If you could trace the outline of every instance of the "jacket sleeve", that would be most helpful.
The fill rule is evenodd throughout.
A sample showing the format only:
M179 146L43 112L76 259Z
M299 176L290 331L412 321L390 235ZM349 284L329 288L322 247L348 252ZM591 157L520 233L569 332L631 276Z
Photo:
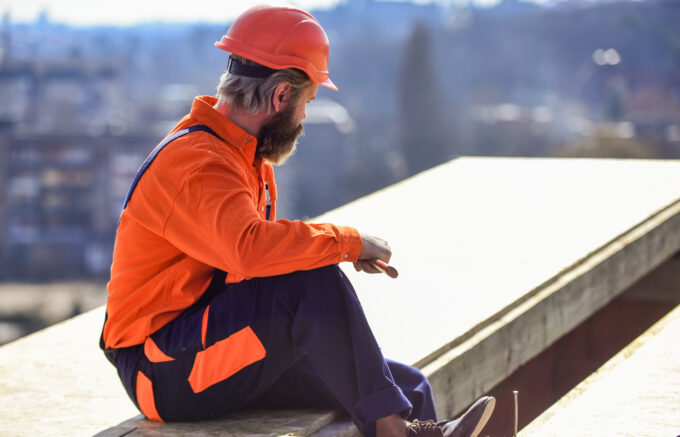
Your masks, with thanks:
M344 261L356 261L362 247L362 241L357 229L329 224L312 224L286 220L268 221L261 218L257 211L257 202L248 188L247 175L241 169L210 162L188 177L173 200L172 208L163 227L163 236L184 253L206 264L247 277L258 277L284 274L299 270L307 270Z

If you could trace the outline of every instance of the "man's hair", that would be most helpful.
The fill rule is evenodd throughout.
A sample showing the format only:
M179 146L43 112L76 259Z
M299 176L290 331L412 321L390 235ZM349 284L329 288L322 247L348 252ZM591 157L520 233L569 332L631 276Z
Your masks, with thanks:
M226 72L222 75L217 90L217 96L221 104L225 103L232 109L240 112L257 113L262 111L269 112L271 108L271 100L274 91L279 84L285 82L290 85L291 91L289 98L296 99L305 88L313 83L303 71L293 68L278 70L270 76L262 78L239 76ZM254 62L239 56L231 55L235 60L247 65L259 65Z

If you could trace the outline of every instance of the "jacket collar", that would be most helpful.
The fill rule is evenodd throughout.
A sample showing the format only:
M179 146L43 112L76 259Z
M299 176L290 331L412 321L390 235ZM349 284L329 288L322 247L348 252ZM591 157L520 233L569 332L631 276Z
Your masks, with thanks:
M214 130L221 138L236 148L249 163L254 163L257 144L257 138L251 135L218 111L214 107L218 100L216 97L208 96L199 96L195 98L191 108L190 117Z

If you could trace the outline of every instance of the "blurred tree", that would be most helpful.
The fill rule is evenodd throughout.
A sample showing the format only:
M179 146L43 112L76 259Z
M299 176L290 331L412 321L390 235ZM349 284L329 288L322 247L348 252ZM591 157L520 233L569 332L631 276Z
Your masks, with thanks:
M604 114L607 120L617 121L622 119L624 115L624 106L622 97L620 91L613 87L609 87L606 91L604 103Z
M401 149L405 159L409 175L425 170L448 160L454 156L447 131L446 111L441 98L442 92L437 80L431 53L431 36L428 26L419 22L414 28L406 43L401 66L398 89L400 140Z
M604 108L604 113L605 119L612 121L619 121L625 118L625 110L623 97L625 86L624 79L618 75L607 81L605 88L604 100L603 104Z

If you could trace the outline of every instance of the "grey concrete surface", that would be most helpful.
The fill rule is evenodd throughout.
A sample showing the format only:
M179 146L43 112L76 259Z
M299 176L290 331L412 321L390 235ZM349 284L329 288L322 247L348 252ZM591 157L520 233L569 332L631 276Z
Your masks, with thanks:
M0 347L0 436L89 436L138 414L132 403L128 399L114 369L106 360L97 345L104 315L103 307L97 309Z
M307 435L329 423L336 417L335 412L289 410L278 412L239 413L219 421L197 424L160 424L144 420L127 396L118 379L115 369L105 359L98 346L100 331L105 309L101 307L11 343L0 348L0 436L7 437L32 436L89 436L96 435L104 437L135 436L184 436L237 435L253 437L260 436Z
M332 211L318 219L357 227L361 231L388 239L394 251L392 263L401 271L398 279L354 272L351 265L342 265L355 286L385 356L420 366L432 381L441 417L454 414L680 249L680 161L572 160L485 158L461 158ZM72 436L121 431L130 435L158 435L166 429L141 425L130 429L128 420L137 414L119 387L114 372L95 347L102 316L96 312L65 324L62 330L50 330L0 349L0 384L5 418L0 418L0 434L21 429L16 435L40 435L52 427L57 435L79 417ZM310 415L309 425L290 430L319 435L353 435L344 423L334 422L323 428L327 411Z
M254 437L307 436L332 422L338 415L332 411L304 410L265 410L238 412L230 415L224 419L197 423L159 423L146 420L140 415L126 421L116 426L96 434L95 437L201 437L213 436L230 437L242 436Z
M519 433L519 437L570 437L574 436L667 437L680 436L680 350L677 343L680 338L680 307L678 307L629 345L532 422Z

